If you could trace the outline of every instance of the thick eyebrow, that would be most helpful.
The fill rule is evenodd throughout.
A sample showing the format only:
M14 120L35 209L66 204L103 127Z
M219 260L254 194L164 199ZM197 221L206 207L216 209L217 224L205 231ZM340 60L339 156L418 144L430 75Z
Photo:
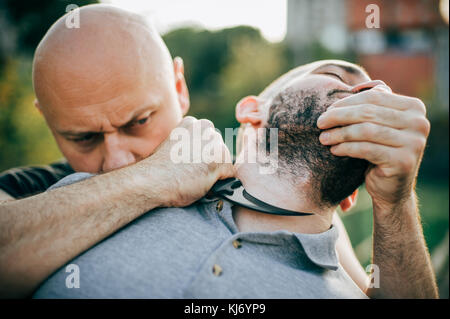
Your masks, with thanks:
M363 75L365 75L365 71L362 70L362 67L357 67L349 65L345 65L333 63L329 63L320 66L313 71L316 71L326 67L332 66L340 68L346 72L350 74Z
M98 134L101 132L87 131L72 131L68 130L70 131L58 131L59 134L62 135L67 138L78 138L83 137L89 134Z
M86 135L91 134L97 134L104 133L101 131L77 131L67 130L65 131L56 131L61 135L62 135L66 137L76 138L83 137ZM121 126L121 127L125 127L129 125L133 122L137 120L137 118L147 111L153 109L153 107L146 107L145 109L139 110L136 113L128 122Z

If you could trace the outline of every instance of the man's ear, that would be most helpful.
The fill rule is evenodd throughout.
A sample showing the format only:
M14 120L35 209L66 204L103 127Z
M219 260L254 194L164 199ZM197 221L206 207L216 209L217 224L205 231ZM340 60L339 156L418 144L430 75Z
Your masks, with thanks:
M175 57L173 63L174 66L175 84L178 97L183 116L188 112L190 105L189 94L186 82L184 76L184 69L183 60L179 57Z
M38 109L42 116L42 113L43 115L42 109L40 105L38 100L36 99L35 98L34 103L35 107Z
M254 126L259 127L262 121L260 110L260 106L261 102L256 96L247 96L239 101L236 106L236 118L238 122L242 124L249 123Z
M343 212L345 212L349 210L356 204L356 200L358 192L358 189L356 189L352 194L343 200L340 204L340 206Z

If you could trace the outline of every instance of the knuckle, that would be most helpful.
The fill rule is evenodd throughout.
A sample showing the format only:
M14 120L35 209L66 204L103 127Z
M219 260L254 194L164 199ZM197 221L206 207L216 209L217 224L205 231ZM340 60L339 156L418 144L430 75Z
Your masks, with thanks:
M374 133L374 137L375 135L379 138L377 139L384 141L397 137L394 135L398 133L394 133L391 128L383 126L380 126L378 130L378 132Z
M222 137L219 133L215 132L214 135L214 140L217 141L215 142L220 144L224 146L225 146L225 145L224 141Z
M372 138L375 133L376 126L371 123L364 123L361 127L361 133L363 138Z
M403 117L404 117L404 114L399 112L398 110L394 110L386 108L381 114L384 121L387 121L388 119L395 123L401 122Z
M181 122L179 123L178 127L183 128L190 130L195 122L197 120L193 117L190 116L183 118Z
M423 120L422 126L423 124L423 131L427 137L429 135L431 128L431 124L429 120L425 118Z
M183 125L187 125L194 122L197 119L191 116L187 116L185 117L184 117L181 123Z
M203 130L201 138L206 141L211 141L215 142L216 140L215 132L212 129L208 128L204 130ZM206 144L204 143L202 143L202 148L206 147Z
M419 111L423 114L426 114L426 107L422 100L418 99L420 98L413 97L412 100L412 104L413 108Z
M367 154L367 156L371 158L372 161L377 162L381 161L382 157L382 155L379 151L372 148L368 145L367 145L363 152L363 154Z
M214 131L216 136L218 136L218 137L222 138L222 134L219 129L215 128L213 128Z
M359 149L361 153L371 154L372 152L372 151L369 144L367 143L360 143L360 144L358 147L355 143L354 147L356 151L357 146Z
M431 125L428 119L424 117L421 117L414 120L415 124L415 128L422 134L426 136L428 136L429 133L431 128Z
M362 143L362 145L360 151L361 154L364 154L373 161L376 162L377 162L381 161L383 157L383 153L380 150L373 146L373 144L369 143Z
M383 92L376 90L369 90L365 92L367 95L369 101L374 104L379 104L382 102L383 98Z
M424 150L426 143L426 138L420 137L416 137L411 143L412 148L415 153L420 153Z
M376 115L376 111L374 106L370 105L365 105L362 109L362 117L364 121L372 121L375 119Z
M337 137L338 140L347 141L351 140L352 139L352 135L351 131L348 127L346 128L342 128L337 130L336 132L338 136Z
M217 171L219 167L218 163L216 159L213 160L206 164L207 166L208 172L215 172Z
M209 120L207 119L201 119L200 122L202 125L202 127L207 128L214 128L214 124Z

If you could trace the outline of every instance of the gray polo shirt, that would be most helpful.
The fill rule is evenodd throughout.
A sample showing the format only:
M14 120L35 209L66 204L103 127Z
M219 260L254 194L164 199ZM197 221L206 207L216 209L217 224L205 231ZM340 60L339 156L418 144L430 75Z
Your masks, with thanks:
M163 208L150 211L71 261L48 278L35 292L33 298L367 298L346 273L338 261L335 248L338 232L333 225L328 231L318 234L302 234L283 230L272 232L239 232L233 219L231 204L219 198L202 200L186 208ZM74 274L71 269L65 267L73 263L79 268L79 288L67 288L65 279Z

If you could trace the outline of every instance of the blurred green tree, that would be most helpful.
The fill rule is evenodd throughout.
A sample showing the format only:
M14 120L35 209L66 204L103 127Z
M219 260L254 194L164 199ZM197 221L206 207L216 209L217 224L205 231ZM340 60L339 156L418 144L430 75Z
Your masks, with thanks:
M81 6L99 2L95 0L30 0L26 1L2 0L0 3L0 12L6 12L6 18L17 34L17 48L18 52L23 53L32 54L40 41L46 32L55 21L65 13L68 5L76 5Z
M94 0L36 0L24 1L2 0L0 4L0 28L3 32L0 37L0 171L12 167L23 165L48 163L62 157L43 118L34 106L34 96L31 79L31 67L32 55L39 42L52 24L61 16L66 13L66 7L71 4L80 6L99 2Z
M252 94L256 95L266 86L277 77L287 71L290 64L289 54L284 44L277 44L271 43L264 39L258 30L245 26L240 26L213 32L191 28L184 28L170 32L163 37L173 57L178 56L182 57L185 63L185 70L187 83L190 90L191 106L189 114L201 118L207 118L213 121L222 132L227 127L238 127L234 114L235 105L242 97Z

